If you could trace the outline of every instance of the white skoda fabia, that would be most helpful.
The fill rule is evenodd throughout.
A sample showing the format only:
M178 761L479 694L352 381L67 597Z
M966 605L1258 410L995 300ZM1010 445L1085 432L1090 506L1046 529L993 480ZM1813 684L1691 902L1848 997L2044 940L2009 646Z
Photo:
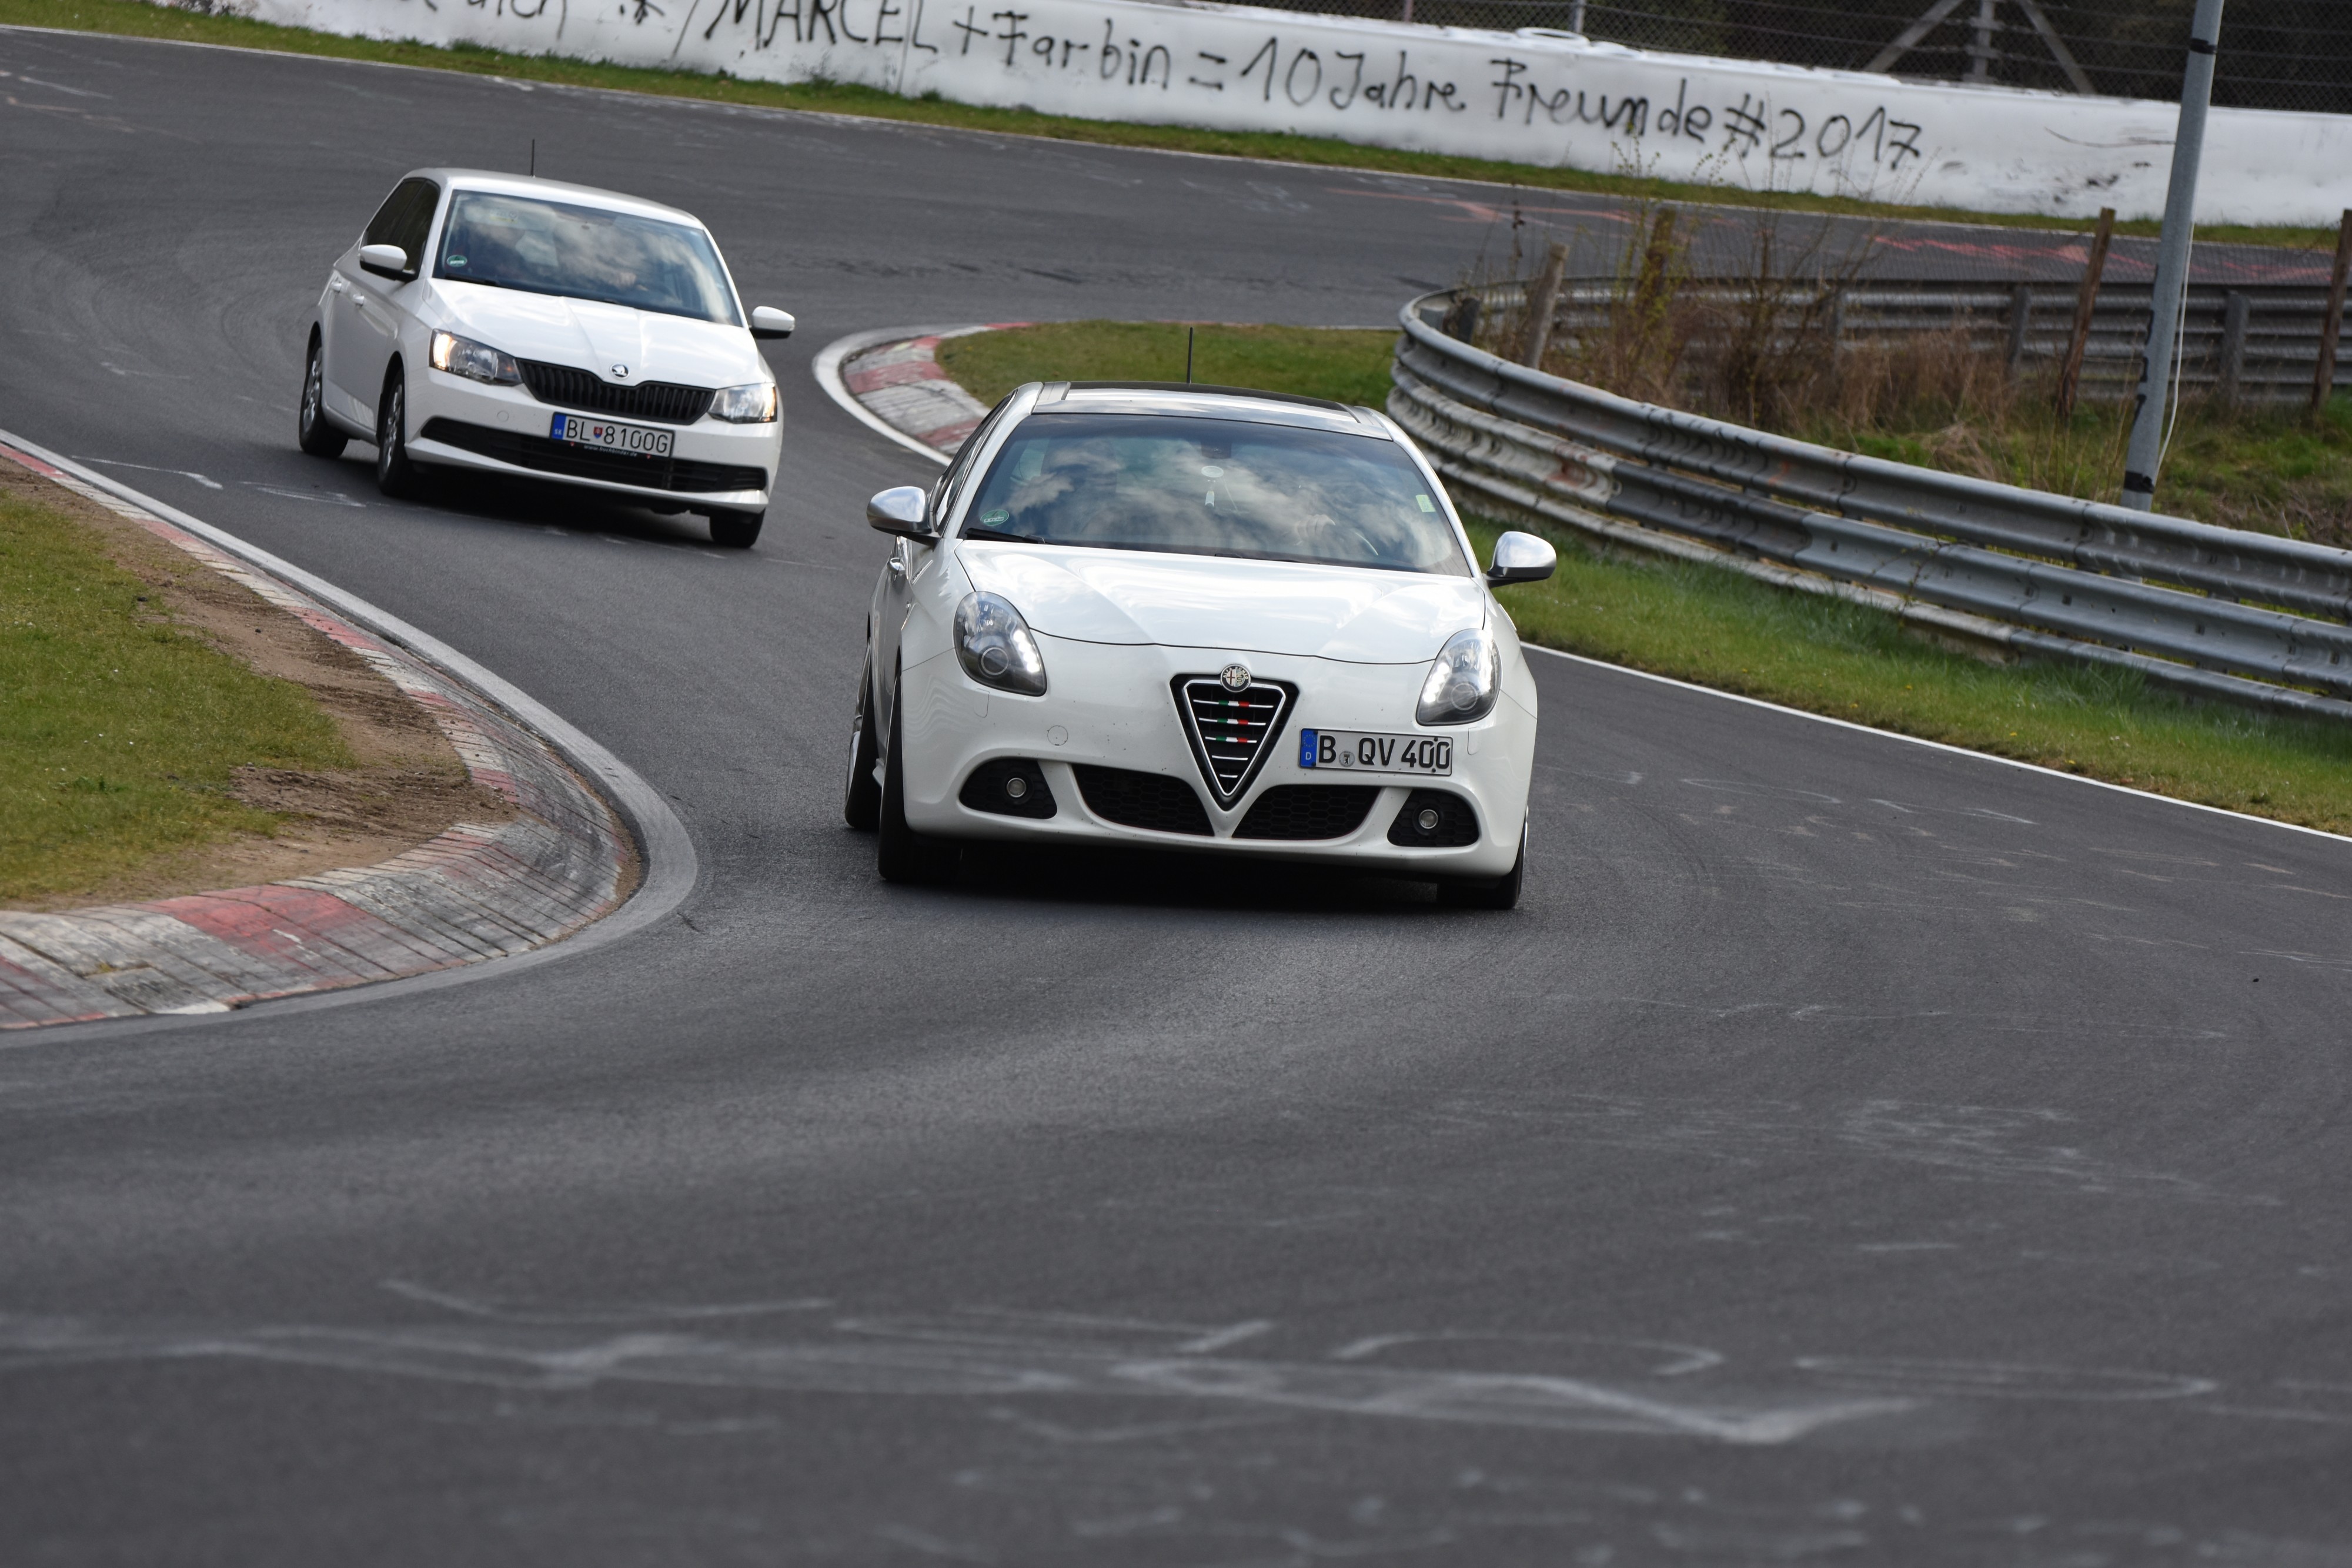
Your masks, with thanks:
M425 470L469 470L556 481L640 500L659 510L704 512L716 543L744 548L758 538L782 454L777 384L753 340L788 337L793 319L773 308L745 311L711 235L691 214L613 193L547 181L457 169L425 169L405 176L330 273L310 319L297 435L306 453L336 457L352 437L375 444L377 483L388 495L412 494Z
M1436 473L1402 431L1380 412L1313 400L1197 386L1033 382L1000 402L931 488L887 489L868 503L868 522L898 539L873 596L866 670L859 684L844 809L851 826L877 830L880 873L895 881L940 875L958 840L1139 845L1325 862L1435 881L1446 902L1508 908L1521 889L1538 696L1513 627L1487 585L1549 577L1555 553L1533 535L1504 534L1484 576Z

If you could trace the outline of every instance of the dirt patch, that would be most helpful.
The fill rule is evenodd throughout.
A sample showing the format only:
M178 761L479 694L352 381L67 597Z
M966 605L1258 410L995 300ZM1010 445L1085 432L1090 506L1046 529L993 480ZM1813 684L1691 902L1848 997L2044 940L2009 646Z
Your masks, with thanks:
M498 824L516 815L509 800L472 781L457 752L425 712L352 651L109 509L11 462L0 461L0 492L73 518L100 536L112 559L147 586L143 606L156 620L204 637L257 672L302 685L336 724L358 767L320 772L238 768L230 791L247 804L279 816L274 836L247 835L157 858L132 873L72 895L22 905L36 910L144 900L267 882L379 862L425 843L458 821Z

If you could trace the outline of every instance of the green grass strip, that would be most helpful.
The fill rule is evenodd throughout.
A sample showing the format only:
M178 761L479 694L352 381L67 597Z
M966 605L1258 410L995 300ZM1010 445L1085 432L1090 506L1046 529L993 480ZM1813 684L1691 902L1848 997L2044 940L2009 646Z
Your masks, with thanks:
M1885 612L1841 601L1780 591L1721 567L1605 556L1576 539L1550 535L1560 551L1559 571L1548 582L1502 589L1497 595L1528 641L1820 714L2225 809L2338 832L2352 832L2352 726L2277 716L2222 704L2191 704L2147 685L2137 673L2058 664L1996 665L1923 641ZM1483 556L1501 527L1475 520L1470 528Z
M1145 380L1178 382L1184 380L1188 331L1192 332L1194 382L1321 397L1375 407L1382 406L1391 385L1388 362L1397 334L1392 330L1338 330L1286 327L1086 321L1047 324L977 334L943 342L936 356L949 374L982 402L992 405L1016 386L1033 381Z
M933 97L910 99L866 87L824 81L782 84L688 71L644 68L555 57L517 55L474 46L439 47L356 38L125 0L0 0L0 23L394 63L522 79L783 109L822 111L1066 141L1171 150L1625 197L2080 232L2083 221L2027 214L1980 214L1948 208L1877 204L1799 193L1764 192L1364 146L1328 138L1104 121L963 105ZM2336 240L2332 227L2200 225L2200 238L2326 250ZM2120 233L2154 235L2161 225L2151 220L2119 224Z
M1870 726L2223 808L2339 832L2352 832L2352 726L2278 716L2221 704L2191 704L2147 685L2136 674L2056 664L1996 664L1926 642L1883 611L1775 589L1725 568L1595 550L1576 537L1546 530L1560 551L1560 570L1548 582L1503 589L1498 596L1530 642ZM942 344L939 356L949 373L987 402L1025 380L1181 379L1185 329L1181 324L1080 322L984 333ZM1196 329L1196 378L1381 405L1394 333L1214 326ZM1484 559L1501 526L1474 518L1470 529Z
M317 769L353 765L336 726L300 685L258 674L204 640L161 622L144 601L148 586L115 564L93 532L59 513L0 495L0 904L83 892L167 854L247 832L270 833L279 819L239 803L226 790L239 766Z

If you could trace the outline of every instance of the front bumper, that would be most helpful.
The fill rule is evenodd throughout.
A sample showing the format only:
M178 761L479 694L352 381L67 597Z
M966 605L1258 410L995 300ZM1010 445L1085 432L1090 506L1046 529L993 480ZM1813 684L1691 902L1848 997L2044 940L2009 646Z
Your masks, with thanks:
M554 414L572 412L538 401L526 388L488 385L429 369L409 380L409 455L415 462L550 481L677 505L758 511L766 507L782 452L782 422L743 426L707 417L688 425L668 425L654 420L624 421L673 431L673 452L667 461L572 446L548 439Z
M1029 698L989 690L970 680L951 653L927 660L903 672L899 695L906 816L915 831L947 838L1129 844L1343 863L1419 875L1497 876L1508 872L1517 858L1527 805L1537 720L1506 693L1487 719L1467 726L1424 729L1412 716L1427 664L1371 665L1230 650L1083 643L1039 635L1050 686L1045 697ZM1211 674L1238 660L1262 679L1291 684L1299 695L1255 778L1230 809L1222 809L1202 778L1171 688L1178 676ZM1301 728L1449 736L1455 741L1451 775L1433 778L1301 768L1297 741ZM1155 831L1108 820L1089 804L1076 770L1080 768L1115 768L1181 780L1196 793L1211 831L1206 834ZM1307 840L1236 838L1235 833L1268 790L1304 784L1377 787L1380 792L1357 827L1338 838ZM958 798L975 769L1009 758L1034 759L1053 797L1055 815L1044 818L975 810ZM1475 841L1447 848L1392 843L1388 836L1409 796L1418 790L1442 790L1467 800L1478 821Z

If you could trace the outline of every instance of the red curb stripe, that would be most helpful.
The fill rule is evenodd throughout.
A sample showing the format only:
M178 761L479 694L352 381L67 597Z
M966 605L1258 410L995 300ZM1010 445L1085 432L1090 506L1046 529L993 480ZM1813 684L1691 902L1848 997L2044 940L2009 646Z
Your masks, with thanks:
M389 977L415 970L419 959L434 967L439 964L422 955L410 955L410 962L384 962L383 946L399 942L400 934L388 925L328 894L277 885L259 886L158 901L143 906L170 915L244 953L279 967L289 967L344 981Z
M935 361L926 359L919 361L910 361L846 374L844 379L853 393L860 396L892 386L925 382L948 380L946 373Z
M944 451L971 434L980 422L979 417L966 419L917 434L917 439Z
M63 480L68 476L48 464L7 445L0 443L0 454L35 472L54 480Z

